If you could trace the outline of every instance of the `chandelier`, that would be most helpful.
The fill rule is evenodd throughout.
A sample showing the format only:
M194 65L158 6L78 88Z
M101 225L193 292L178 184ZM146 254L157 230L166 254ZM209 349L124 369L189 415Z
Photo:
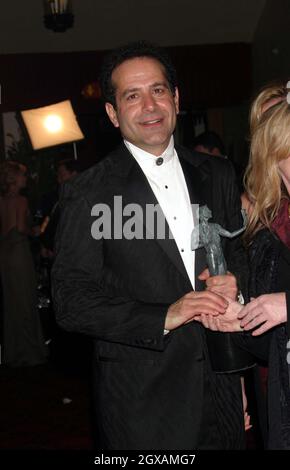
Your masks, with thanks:
M74 16L72 12L72 4L71 0L44 0L44 21L45 27L54 31L55 32L63 32L72 27L73 26Z

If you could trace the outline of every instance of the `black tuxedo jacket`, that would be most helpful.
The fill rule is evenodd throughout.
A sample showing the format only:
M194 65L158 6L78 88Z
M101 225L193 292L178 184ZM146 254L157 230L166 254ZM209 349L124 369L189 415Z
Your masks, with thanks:
M95 338L95 401L101 448L114 449L183 449L206 448L239 448L243 440L243 421L239 377L212 374L203 329L197 322L192 322L164 335L164 324L168 307L192 289L190 282L174 240L169 238L162 240L146 236L142 239L94 239L91 232L94 219L92 208L101 202L114 210L114 196L122 196L123 205L137 203L145 209L145 204L158 204L144 173L123 144L104 160L72 181L65 185L61 203L62 213L56 243L57 255L53 270L53 290L58 322L64 329L90 335ZM232 166L227 161L176 147L185 177L192 203L207 204L212 211L214 221L231 231L242 225L239 197L234 181ZM242 279L246 268L246 259L240 240L224 241L228 268ZM201 249L196 252L196 275L205 268L205 253ZM196 289L203 289L202 283L197 281Z

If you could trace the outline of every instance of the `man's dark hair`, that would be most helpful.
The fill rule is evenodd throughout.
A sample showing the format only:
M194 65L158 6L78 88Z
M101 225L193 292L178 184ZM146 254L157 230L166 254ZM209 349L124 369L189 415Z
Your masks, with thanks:
M206 131L194 138L192 145L193 150L196 146L201 145L208 149L210 152L215 148L219 149L220 153L224 156L226 154L225 147L222 141L222 140L218 134L212 131Z
M162 48L149 42L142 40L143 41L133 42L128 44L114 50L105 57L100 74L100 83L103 101L111 103L114 107L116 106L115 95L115 89L112 82L112 74L115 69L124 62L128 60L140 57L148 57L156 60L163 65L165 71L165 75L174 96L175 94L175 89L177 85L177 80L176 71L167 52Z

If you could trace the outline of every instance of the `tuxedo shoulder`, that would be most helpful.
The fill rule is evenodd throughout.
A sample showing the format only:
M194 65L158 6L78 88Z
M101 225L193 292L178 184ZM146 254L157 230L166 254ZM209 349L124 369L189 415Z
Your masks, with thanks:
M215 156L210 155L207 161L208 161L208 163L214 170L224 172L230 172L233 170L233 166L231 162L226 158Z
M209 154L198 152L194 150L178 145L177 144L176 149L179 158L183 159L195 166L199 166L202 165L212 170L212 171L225 172L231 171L232 167L231 162L227 159L222 157L214 156Z

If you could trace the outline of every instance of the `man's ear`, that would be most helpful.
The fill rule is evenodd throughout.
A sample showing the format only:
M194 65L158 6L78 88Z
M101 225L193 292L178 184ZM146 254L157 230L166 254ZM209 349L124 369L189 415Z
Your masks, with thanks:
M112 104L107 102L105 105L105 108L109 118L114 126L117 127L119 127L119 124L116 111Z
M174 103L175 103L176 114L179 114L179 92L177 86L175 89Z

